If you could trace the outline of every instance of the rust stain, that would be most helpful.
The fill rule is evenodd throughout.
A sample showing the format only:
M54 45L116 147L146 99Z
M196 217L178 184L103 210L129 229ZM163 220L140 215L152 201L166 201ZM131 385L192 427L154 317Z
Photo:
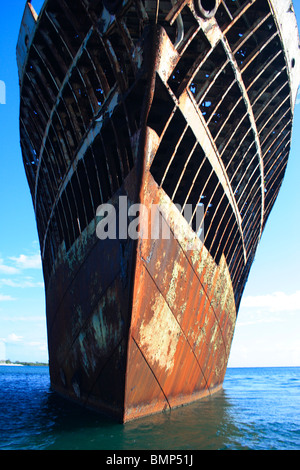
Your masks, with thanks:
M145 356L149 359L150 363L158 362L158 366L163 369L164 369L165 373L171 373L174 367L175 354L180 334L180 329L178 324L175 320L164 298L160 295L155 298L152 308L152 316L149 323L142 322L139 333L140 339L140 346L143 351L145 351Z

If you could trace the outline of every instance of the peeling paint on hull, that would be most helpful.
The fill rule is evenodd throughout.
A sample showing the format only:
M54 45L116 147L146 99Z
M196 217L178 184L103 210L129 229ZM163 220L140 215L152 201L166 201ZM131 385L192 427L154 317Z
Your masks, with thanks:
M21 93L20 130L23 160L35 210L44 270L50 374L52 387L59 393L85 406L108 414L124 422L192 402L220 390L225 374L240 301L261 235L280 188L289 155L293 114L300 64L296 20L286 0L249 0L244 2L180 0L176 2L162 2L157 10L154 2L125 0L121 2L74 0L46 0L38 18L29 2L25 9L17 49ZM126 196L128 204L140 203L150 210L156 207L169 238L127 238L99 240L96 235L98 206L109 202L119 214L121 196ZM200 205L204 210L204 241L197 236L196 210ZM151 223L145 214L139 220L140 233L151 233ZM188 221L183 209L193 208Z

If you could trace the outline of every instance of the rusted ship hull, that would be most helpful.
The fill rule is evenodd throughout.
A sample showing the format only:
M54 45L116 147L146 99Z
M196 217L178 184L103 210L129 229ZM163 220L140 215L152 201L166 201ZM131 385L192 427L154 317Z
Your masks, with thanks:
M45 277L48 340L51 383L56 391L86 406L109 414L124 422L194 401L221 389L225 374L240 300L262 231L281 185L289 153L299 59L296 19L281 2L262 0L240 2L222 1L135 2L61 1L47 0L38 19L29 3L26 7L18 45L18 57L21 91L20 127L23 158L35 209ZM120 215L122 201L158 211L161 225L168 228L168 236L150 236L154 221L144 214L139 217L138 237L120 236L121 215L117 219L118 236L99 240L97 208L108 202ZM200 205L203 210L204 232L203 240L197 235L196 210ZM289 31L276 19L280 12L282 21L289 21ZM184 208L191 207L190 219L185 216Z
M234 296L229 272L224 257L218 266L199 240L199 250L185 250L185 239L175 238L172 231L170 239L128 241L122 244L117 240L96 241L79 259L78 251L62 265L50 282L47 293L47 301L50 366L52 385L58 392L86 405L109 413L121 421L125 421L191 402L219 390L224 379L236 317ZM148 202L165 199L150 174L151 181L144 186ZM164 201L164 207L173 215L175 222L178 215L172 207L172 201ZM132 173L124 184L124 190L130 194L132 185ZM70 280L70 274L76 271L76 277Z
M125 421L193 401L216 391L221 387L224 378L236 316L234 298L229 273L224 258L218 266L204 247L198 251L185 251L184 240L180 241L172 236L170 240L127 242L123 245L117 240L98 241L79 259L78 255L61 266L55 277L51 279L47 293L47 301L50 369L52 385L58 392L84 404L114 415L117 419ZM154 181L148 196L158 197L157 186ZM75 269L76 277L71 280L69 274Z

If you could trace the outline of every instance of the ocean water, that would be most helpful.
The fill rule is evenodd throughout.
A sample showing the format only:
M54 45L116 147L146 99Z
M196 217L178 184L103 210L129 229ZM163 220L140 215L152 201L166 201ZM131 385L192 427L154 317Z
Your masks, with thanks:
M59 397L50 388L49 372L47 367L22 367L0 366L0 450L7 450L116 450L179 450L184 451L209 450L300 450L300 368L258 368L228 369L225 379L223 390L215 395L193 404L123 425L117 424L107 418L86 410Z

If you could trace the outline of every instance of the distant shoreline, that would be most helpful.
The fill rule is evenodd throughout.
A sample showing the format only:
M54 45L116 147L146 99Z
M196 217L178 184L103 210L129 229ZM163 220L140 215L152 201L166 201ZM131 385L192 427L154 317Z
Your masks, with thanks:
M23 364L19 364L11 363L13 364L0 363L0 367L3 366L17 366L22 367L24 366Z
M43 363L35 362L37 363L31 362L20 362L18 361L14 363L10 362L6 362L2 361L4 362L0 362L0 367L3 366L34 366L32 367L39 366L43 366L47 367L50 365L47 363Z

